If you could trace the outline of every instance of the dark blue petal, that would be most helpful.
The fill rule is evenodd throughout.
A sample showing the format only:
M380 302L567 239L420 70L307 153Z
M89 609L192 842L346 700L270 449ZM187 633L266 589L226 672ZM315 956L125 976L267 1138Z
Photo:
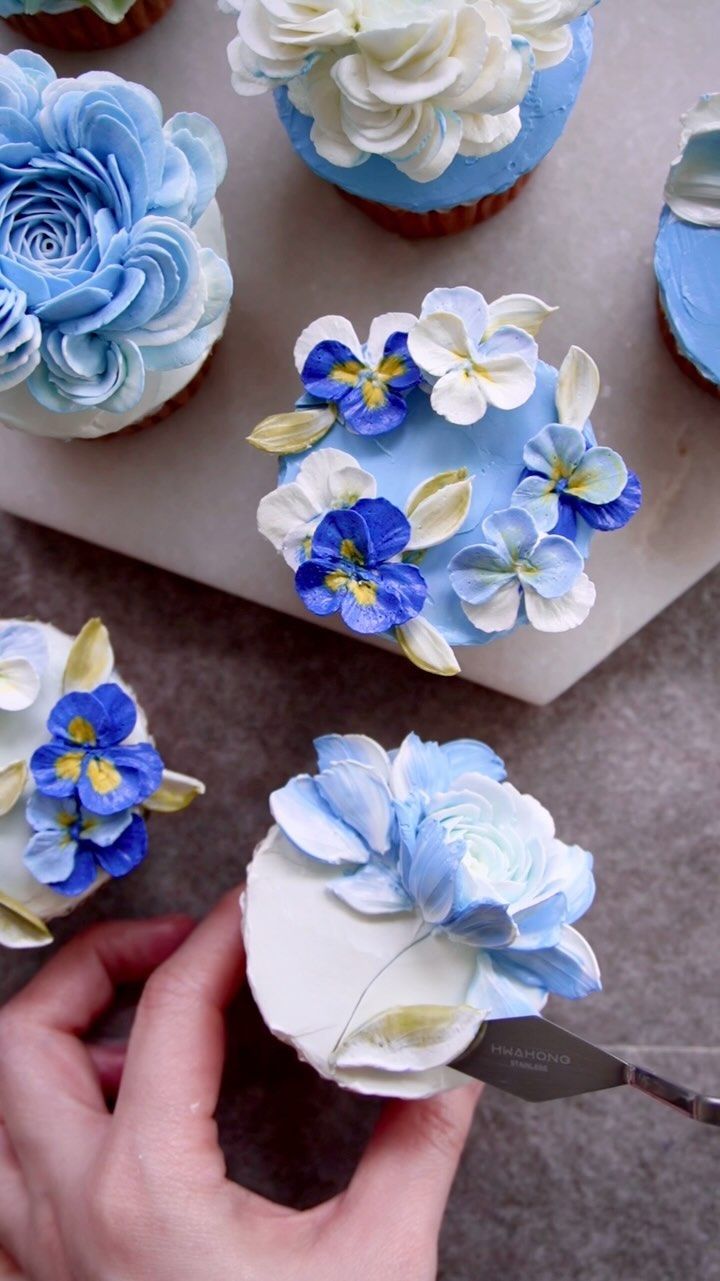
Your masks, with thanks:
M356 384L357 379L364 368L361 362L349 348L340 342L328 340L317 345L308 356L301 374L302 381L307 390L321 399L337 402L343 399Z
M328 575L334 572L333 567L316 561L306 561L296 570L295 583L296 591L308 610L318 616L326 616L339 611L344 591L329 589L326 583Z
M433 820L426 820L421 826L416 843L412 846L403 843L400 856L400 873L403 886L411 898L418 906L425 920L434 924L439 924L446 919L451 910L455 892L455 880L459 865L464 854L463 841L447 842L442 826Z
M93 693L77 692L66 695L59 700L51 711L47 724L48 731L55 737L75 746L85 747L97 745L105 741L111 726L103 706Z
M104 746L122 743L132 733L137 720L137 708L132 698L116 684L109 683L97 687L94 691L94 696L102 705L107 715L109 726L107 738L97 745Z
M576 502L576 510L592 528L602 532L610 532L624 527L634 516L642 505L643 493L640 479L634 472L629 471L627 484L621 495L611 503L599 505L590 504L581 500Z
M127 875L142 863L146 857L148 849L148 838L146 824L140 816L134 815L132 821L113 845L105 848L93 847L94 855L101 867L113 878L121 878Z
M158 754L148 743L117 748L109 748L103 752L88 754L83 764L83 769L78 785L78 793L81 803L90 813L102 816L113 815L139 804L157 790L162 779L163 765Z
M359 435L368 436L382 435L399 427L404 421L408 412L406 400L401 393L381 384L368 381L348 391L341 402L341 412L346 425ZM374 389L374 395L370 396L369 388ZM375 397L381 398L378 404Z
M421 613L428 596L427 585L420 571L414 566L399 564L387 564L380 570L380 578L383 589L393 591L396 599L396 606L391 626L401 626Z
M467 907L443 924L450 936L474 947L491 948L502 948L512 942L516 932L513 921L504 905L497 903L475 903Z
M363 565L370 562L372 555L372 546L365 520L359 511L361 504L357 504L355 508L330 512L320 523L314 534L312 544L312 558L318 560L340 566L344 560L357 565Z
M55 892L68 897L75 897L86 892L95 882L97 875L97 869L93 849L88 843L81 842L78 848L73 872L67 880L50 886Z
M370 563L377 565L404 551L410 538L411 529L409 521L402 511L384 498L360 499L351 511L362 517L368 532L370 543L368 550Z
M566 498L563 494L559 494L559 520L551 532L554 535L564 537L574 542L577 535L577 512L579 505L575 500Z
M381 634L394 626L396 617L400 610L397 594L392 587L387 587L379 575L370 571L363 571L362 575L352 579L340 598L340 607L343 620L348 627L356 633L366 635Z
M83 751L64 743L55 743L45 745L36 750L31 759L30 766L38 790L47 796L64 798L72 796L81 775L84 758Z
M406 392L418 386L422 378L421 372L411 358L408 347L408 333L396 332L388 340L385 346L383 360L380 365L379 372L387 379L388 385L396 390ZM387 377L389 358L394 358L403 364L392 377Z

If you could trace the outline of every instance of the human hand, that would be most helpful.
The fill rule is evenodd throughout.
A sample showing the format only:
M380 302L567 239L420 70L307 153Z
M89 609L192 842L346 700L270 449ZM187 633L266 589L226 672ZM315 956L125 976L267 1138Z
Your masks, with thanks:
M0 1274L16 1281L199 1281L429 1281L436 1276L438 1234L479 1091L473 1086L425 1102L389 1104L347 1191L316 1209L299 1213L273 1204L228 1180L214 1120L224 1059L224 1010L243 980L244 960L235 890L197 929L184 917L97 925L66 946L0 1013ZM80 1040L112 1002L118 984L147 980L125 1054ZM109 1112L105 1096L118 1093L115 1109Z

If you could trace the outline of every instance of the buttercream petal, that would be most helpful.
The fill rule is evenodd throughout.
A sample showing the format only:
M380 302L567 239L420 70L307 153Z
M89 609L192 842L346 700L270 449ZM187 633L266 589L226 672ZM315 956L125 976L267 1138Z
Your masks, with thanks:
M570 999L581 999L601 990L602 985L598 963L594 953L588 942L573 927L565 925L562 930L560 942L552 948L526 952L510 949L494 957L495 963L507 973L515 975L520 981Z
M342 761L321 772L315 781L317 790L339 819L347 823L359 834L373 851L379 854L385 854L389 847L393 821L393 815L390 791L387 783L371 769L364 765L349 761Z
M539 540L528 561L518 566L518 576L524 587L530 585L534 591L546 598L556 598L564 595L571 590L583 569L583 558L575 545L568 540L557 536L550 535Z
M489 404L487 379L481 376L472 368L455 368L441 376L431 391L431 403L435 412L452 424L459 426L471 426L478 422L485 416Z
M294 359L298 373L302 373L309 356L315 347L324 342L336 342L349 348L356 358L364 363L362 345L351 322L341 316L329 315L313 321L301 334L297 341L294 351Z
M439 631L422 616L419 616L396 628L394 635L404 655L417 667L433 674L449 677L459 674L460 666L452 648Z
M582 460L586 451L586 443L583 433L578 428L553 424L546 427L528 442L523 453L524 464L529 470L550 478L569 477Z
M375 1016L345 1038L334 1056L334 1064L341 1069L371 1069L385 1071L420 1072L450 1064L467 1050L477 1037L486 1013L470 1007L407 1006L390 1009Z
M556 402L559 424L583 429L591 416L600 392L600 374L595 362L583 349L572 345L560 368L556 392Z
M40 692L40 678L36 669L28 658L21 657L0 659L0 710L14 712L25 710L34 704Z
M320 793L313 779L305 775L299 776L270 796L270 808L274 819L289 841L309 856L322 862L337 865L345 863L361 865L369 862L370 849L360 835L335 815Z
M517 624L521 600L521 591L515 578L499 589L487 600L478 604L470 604L463 601L462 608L467 618L478 630L491 634L509 631Z
M461 319L467 332L476 344L480 343L490 324L491 310L481 292L466 286L448 287L438 288L430 292L423 301L421 312L421 319L440 313L455 315Z
M320 769L324 770L343 761L352 761L370 768L383 780L389 781L391 764L389 756L383 747L368 736L356 734L341 735L331 734L315 739L314 744Z
M439 745L434 742L423 742L413 731L404 740L393 759L391 769L391 788L396 800L403 801L414 792L426 792L430 794L448 785L450 781L449 765Z
M613 450L605 447L595 447L588 450L574 472L567 487L567 493L573 497L592 504L606 504L617 500L625 489L628 478L628 470L621 456Z
M511 326L524 330L534 338L537 337L546 319L557 311L557 307L549 306L539 299L531 295L512 294L500 297L490 305L486 329L483 336L487 339L498 330L506 326Z
M350 876L334 879L329 886L330 891L352 909L364 915L378 916L393 915L399 912L414 911L414 905L390 869L375 863L369 863Z
M300 527L304 528L318 513L313 502L302 485L296 481L280 487L260 500L257 513L258 530L278 551L282 551L285 541Z
M563 596L552 599L542 597L529 586L525 584L524 595L525 607L529 623L537 630L550 633L558 633L574 629L585 622L596 600L596 589L587 575L582 573L570 591Z
M504 763L488 745L480 741L472 739L457 739L440 746L441 751L449 766L450 773L449 784L456 784L461 777L467 774L480 774L501 782L507 777Z
M417 317L410 313L397 312L384 314L374 319L371 325L366 349L368 362L371 368L376 369L381 362L388 340L395 334L408 334L417 323Z
M535 986L530 987L513 973L505 972L489 953L478 951L475 974L468 990L468 1003L488 1010L490 1019L527 1016L539 1013L547 1002L547 992Z
M512 495L513 506L521 507L531 516L539 532L543 533L554 530L558 522L560 511L560 501L554 486L555 482L543 476L533 475L522 480Z
M465 325L460 317L450 313L438 312L428 315L419 321L409 333L408 346L412 358L421 370L432 377L440 377L473 357L473 353Z

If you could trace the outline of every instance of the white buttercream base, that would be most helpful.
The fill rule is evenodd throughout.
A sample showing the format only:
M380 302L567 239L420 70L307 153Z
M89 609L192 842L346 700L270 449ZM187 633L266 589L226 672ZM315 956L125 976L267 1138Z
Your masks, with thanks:
M122 415L97 409L89 409L81 413L62 414L48 410L37 402L24 383L0 395L0 422L7 427L30 434L62 440L95 438L117 432L152 415L181 392L196 377L225 328L230 308L206 329L208 344L205 356L191 365L172 371L148 373L143 397L134 409ZM202 246L212 249L227 261L228 248L222 215L217 201L213 201L198 223L195 232Z

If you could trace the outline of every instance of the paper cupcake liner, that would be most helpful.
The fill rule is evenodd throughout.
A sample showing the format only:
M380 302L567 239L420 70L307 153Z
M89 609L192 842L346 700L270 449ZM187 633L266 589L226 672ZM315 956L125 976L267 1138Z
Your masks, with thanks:
M720 386L706 377L702 373L680 350L673 334L660 297L658 292L658 316L662 335L666 345L681 370L697 385L714 397L720 400Z
M18 15L5 19L10 26L29 41L67 51L92 51L118 46L142 34L155 24L172 6L174 0L136 0L125 18L118 24L109 23L87 7L61 14Z
M496 215L512 202L532 177L534 170L519 178L513 186L501 193L489 195L477 201L465 203L450 209L417 213L386 205L351 194L340 187L336 188L344 199L360 209L375 222L386 229L409 239L420 239L453 235L466 230Z
M111 441L139 434L166 420L177 410L181 409L191 401L207 378L216 352L221 340L218 340L207 356L202 366L192 380L174 396L165 402L155 411L137 422L132 423L116 432L107 433L103 436L91 438L78 438L94 443L99 440Z

